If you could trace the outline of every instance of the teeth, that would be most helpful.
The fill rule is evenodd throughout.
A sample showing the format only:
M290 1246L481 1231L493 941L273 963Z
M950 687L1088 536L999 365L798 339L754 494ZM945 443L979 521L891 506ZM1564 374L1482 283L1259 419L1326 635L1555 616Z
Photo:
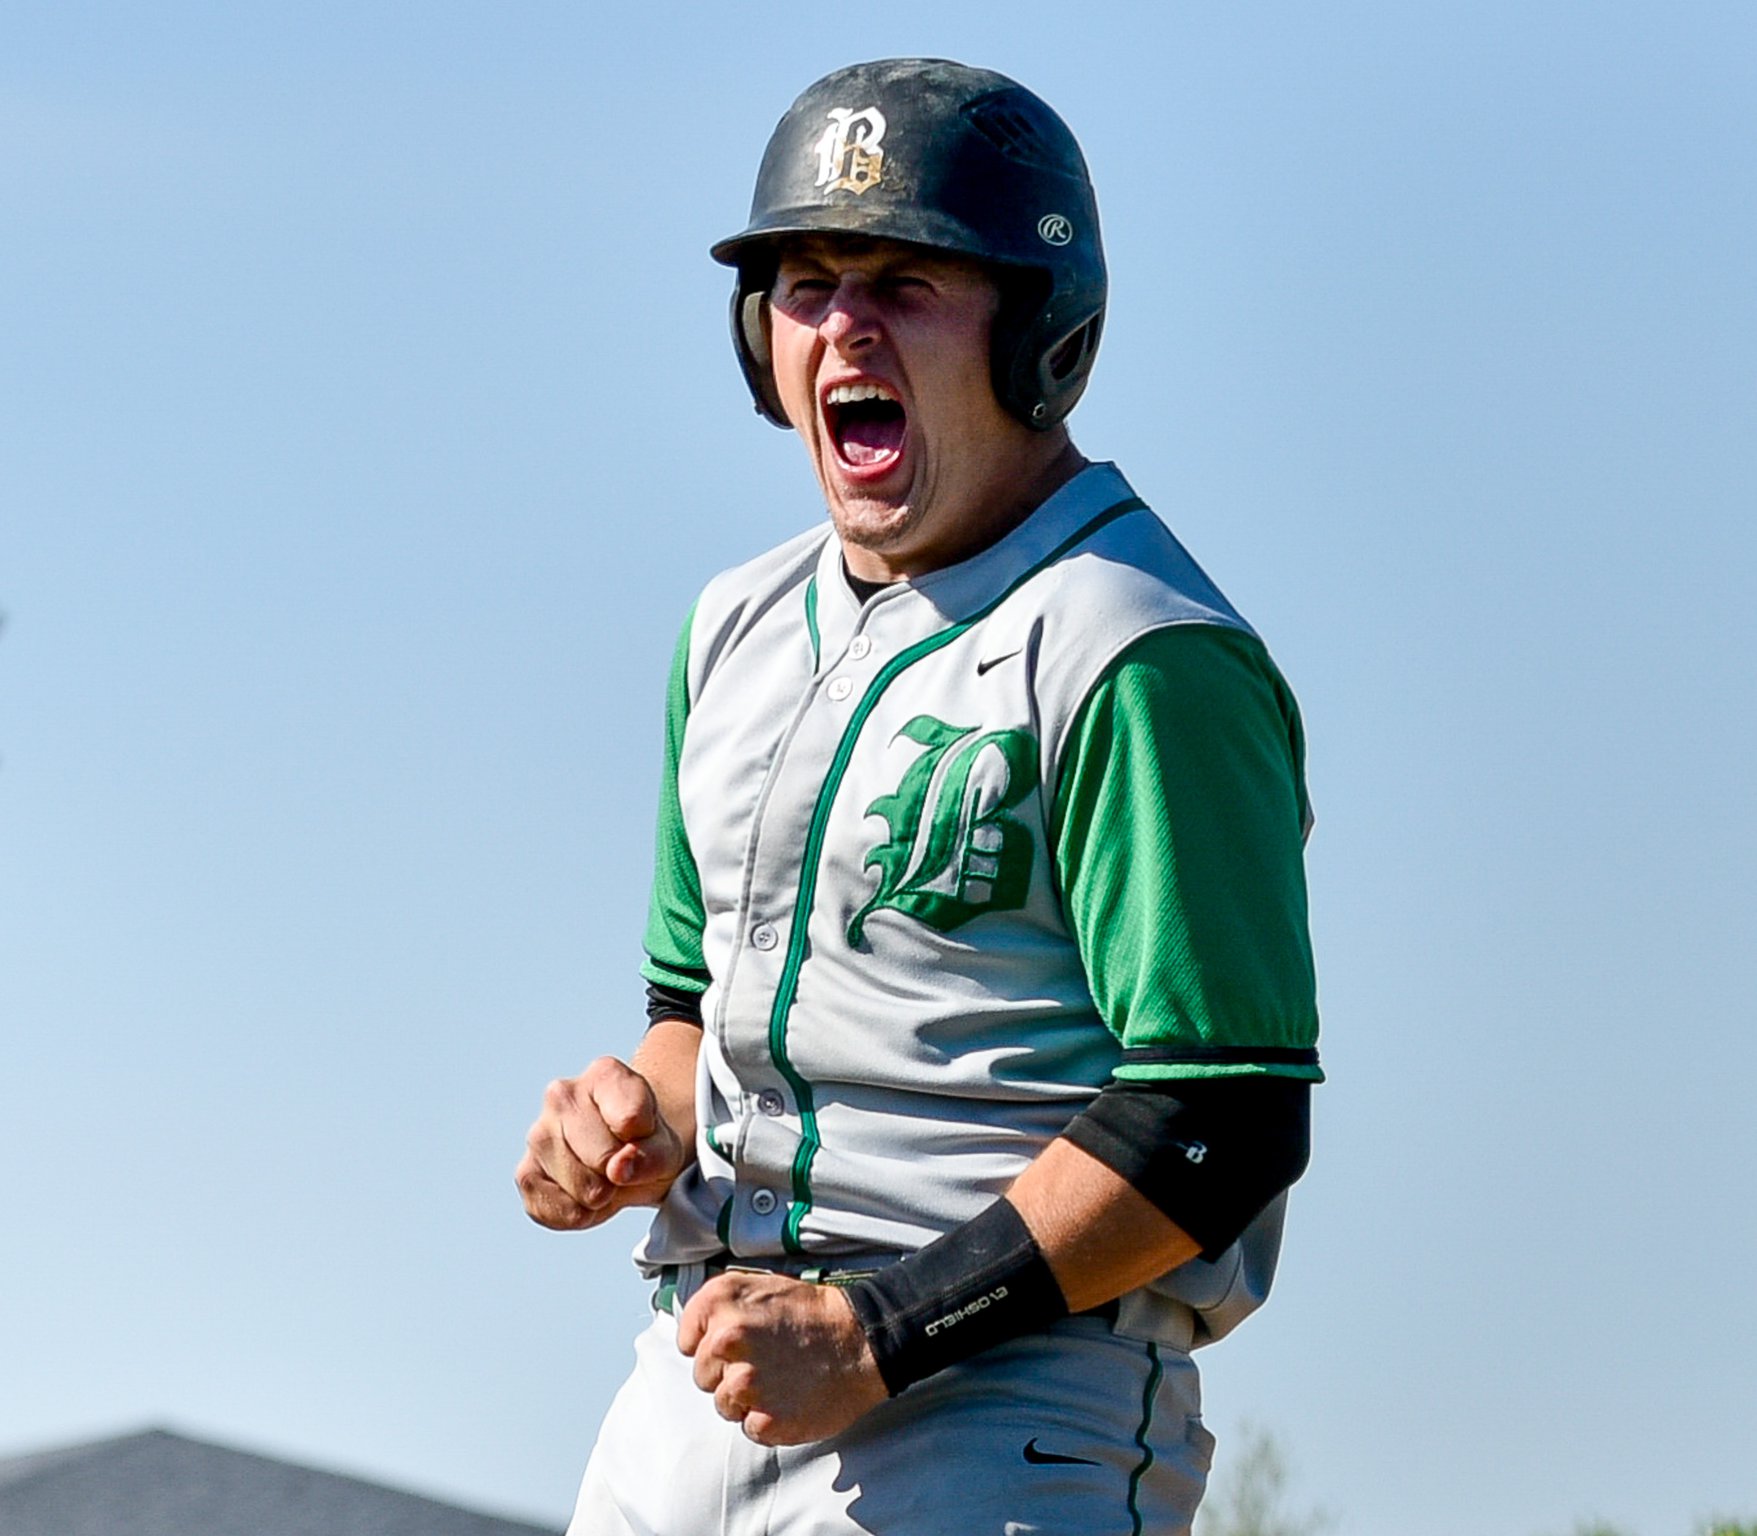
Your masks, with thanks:
M836 385L826 396L827 403L833 405L843 405L876 399L896 402L896 396L891 390L874 383Z

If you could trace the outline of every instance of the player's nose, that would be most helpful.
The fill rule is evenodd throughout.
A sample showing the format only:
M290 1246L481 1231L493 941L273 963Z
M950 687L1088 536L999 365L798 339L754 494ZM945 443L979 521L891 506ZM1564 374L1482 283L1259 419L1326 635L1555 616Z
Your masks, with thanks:
M882 330L882 322L877 304L868 284L858 279L844 279L829 300L819 330L827 343L842 353L857 351L877 340Z

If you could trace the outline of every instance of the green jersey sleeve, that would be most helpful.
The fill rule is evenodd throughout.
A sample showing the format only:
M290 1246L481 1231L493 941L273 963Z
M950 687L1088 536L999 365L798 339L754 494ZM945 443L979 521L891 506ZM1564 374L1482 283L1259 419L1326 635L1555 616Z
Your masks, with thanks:
M1247 633L1213 625L1181 625L1150 633L1130 646L1103 674L1073 722L1057 781L1051 832L1063 901L1099 1012L1125 1048L1116 1078L1137 1081L1265 1074L1320 1082L1314 973L1308 927L1302 844L1308 819L1301 724L1293 697L1258 639Z
M644 945L647 956L640 973L650 983L700 994L710 981L704 962L703 942L704 908L698 867L690 847L678 789L678 772L689 708L688 669L693 610L684 625L673 658L667 692L664 767L660 785L654 873Z

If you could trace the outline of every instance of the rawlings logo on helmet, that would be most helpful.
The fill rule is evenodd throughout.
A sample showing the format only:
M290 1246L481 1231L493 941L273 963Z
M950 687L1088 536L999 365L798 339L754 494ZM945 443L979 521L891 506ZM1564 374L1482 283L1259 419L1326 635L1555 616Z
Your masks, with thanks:
M887 126L884 116L875 105L857 111L842 106L828 111L830 123L814 146L819 168L816 185L829 191L846 190L859 194L878 184L881 178L884 155L881 145Z
M1039 236L1046 244L1056 247L1066 246L1073 239L1074 231L1072 223L1066 216L1056 213L1044 215L1039 221L1037 227Z

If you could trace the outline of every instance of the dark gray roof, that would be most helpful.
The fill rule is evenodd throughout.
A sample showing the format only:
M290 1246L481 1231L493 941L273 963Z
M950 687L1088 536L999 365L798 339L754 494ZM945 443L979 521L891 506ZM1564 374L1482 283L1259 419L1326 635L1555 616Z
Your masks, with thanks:
M7 1536L556 1536L547 1528L477 1513L359 1479L207 1443L162 1430L0 1460L0 1531Z

